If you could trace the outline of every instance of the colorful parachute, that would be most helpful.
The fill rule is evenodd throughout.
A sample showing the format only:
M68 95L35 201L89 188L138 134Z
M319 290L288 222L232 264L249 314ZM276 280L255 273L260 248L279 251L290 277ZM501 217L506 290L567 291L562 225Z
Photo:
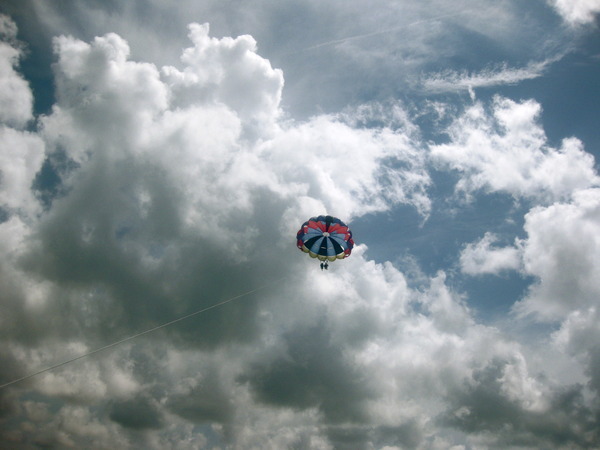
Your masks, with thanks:
M297 235L297 245L300 250L307 253L313 258L317 258L322 261L326 260L333 261L336 259L342 259L350 255L354 244L352 237L352 233L348 227L339 219L331 216L318 216L310 219L303 224Z

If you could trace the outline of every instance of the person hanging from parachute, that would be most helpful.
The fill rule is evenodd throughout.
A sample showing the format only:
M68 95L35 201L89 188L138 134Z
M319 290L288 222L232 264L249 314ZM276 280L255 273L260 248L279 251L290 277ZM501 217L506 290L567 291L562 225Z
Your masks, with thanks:
M343 259L350 256L354 243L352 233L346 224L336 217L323 215L311 218L303 224L297 234L297 247L304 252L309 254L313 258L318 258L321 262L321 270L328 270L328 265L327 261L334 261L337 259Z

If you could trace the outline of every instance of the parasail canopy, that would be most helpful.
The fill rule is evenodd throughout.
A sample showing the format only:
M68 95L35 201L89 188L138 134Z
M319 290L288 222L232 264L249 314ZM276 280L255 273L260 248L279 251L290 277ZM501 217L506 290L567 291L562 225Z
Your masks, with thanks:
M320 215L320 216L311 218L303 224L297 234L297 247L304 252L309 254L313 258L317 258L322 261L326 260L333 261L337 259L342 259L350 255L354 244L352 237L352 233L346 224L336 217Z

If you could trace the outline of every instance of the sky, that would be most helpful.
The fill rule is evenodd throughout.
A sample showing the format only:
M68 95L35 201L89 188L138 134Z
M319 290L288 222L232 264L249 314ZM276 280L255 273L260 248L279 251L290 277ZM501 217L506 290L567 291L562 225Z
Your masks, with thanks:
M245 1L3 0L0 11L0 447L15 449L53 448L242 449L583 449L600 447L600 127L600 0L316 1ZM323 213L338 217L351 227L356 244L350 258L332 262L327 271L296 247L295 234L305 220Z

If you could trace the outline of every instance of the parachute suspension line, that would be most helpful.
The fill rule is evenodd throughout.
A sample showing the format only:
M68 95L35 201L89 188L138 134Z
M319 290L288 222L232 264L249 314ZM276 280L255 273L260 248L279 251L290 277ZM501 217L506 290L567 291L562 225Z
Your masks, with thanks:
M142 336L156 331L187 319L205 312L216 308L266 288L286 278L282 277L270 283L230 298L186 315L133 335L114 342L104 346L85 353L73 358L35 372L22 377L0 385L0 389L4 388L9 386L34 377L43 373L48 372L76 361L95 354L109 349Z

